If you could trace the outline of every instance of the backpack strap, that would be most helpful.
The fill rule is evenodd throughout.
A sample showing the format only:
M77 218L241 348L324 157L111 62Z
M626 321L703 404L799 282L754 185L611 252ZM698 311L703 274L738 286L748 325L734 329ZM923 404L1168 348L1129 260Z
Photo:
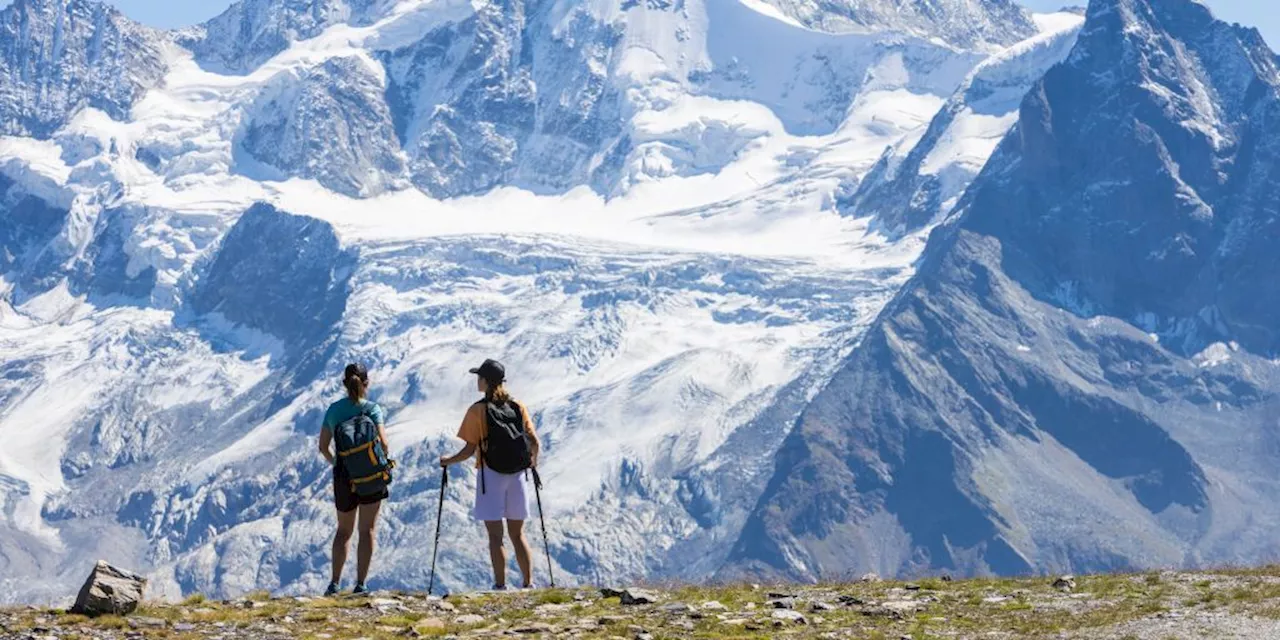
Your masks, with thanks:
M513 399L508 401L508 404L512 407L513 411L516 415L516 425L521 433L527 435L527 430L525 424L525 419L524 412L521 405Z
M482 411L482 419L484 426L484 433L478 446L477 453L479 464L480 485L482 495L487 493L487 489L485 479L485 473L484 452L487 446L489 425L488 424L488 404L487 400L482 400L475 403L473 406L480 405L484 406L484 411Z
M354 448L343 452L337 450L336 438L335 437L334 447L339 457L344 457L363 450L367 448L371 449L372 442ZM348 420L363 416L373 418L368 408L370 403L366 400L359 406L360 412ZM373 455L371 450L370 455Z

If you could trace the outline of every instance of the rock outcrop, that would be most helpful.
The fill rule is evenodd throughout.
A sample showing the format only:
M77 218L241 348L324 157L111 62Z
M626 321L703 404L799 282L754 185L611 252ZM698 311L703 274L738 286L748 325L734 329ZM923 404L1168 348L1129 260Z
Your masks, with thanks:
M134 612L143 598L147 582L145 578L115 567L104 561L99 561L81 589L70 612L88 615L124 615Z

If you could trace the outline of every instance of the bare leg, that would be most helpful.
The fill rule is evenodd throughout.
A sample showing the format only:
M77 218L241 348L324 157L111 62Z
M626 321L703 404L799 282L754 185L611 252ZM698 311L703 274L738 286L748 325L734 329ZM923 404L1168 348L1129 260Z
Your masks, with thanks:
M507 520L508 531L514 546L517 562L522 573L525 588L531 587L533 582L531 556L531 551L527 540L524 535L524 520Z
M485 525L488 536L490 553L494 574L494 586L499 587L504 587L506 583L506 558L504 546L503 523L499 521L485 521Z
M365 584L370 567L375 545L375 529L381 506L381 502L370 504L361 504L358 509L359 518L358 569L358 584Z
M338 525L332 546L332 568L331 579L334 584L338 584L341 579L348 552L348 543L355 527L357 511L353 510L348 512L337 512Z

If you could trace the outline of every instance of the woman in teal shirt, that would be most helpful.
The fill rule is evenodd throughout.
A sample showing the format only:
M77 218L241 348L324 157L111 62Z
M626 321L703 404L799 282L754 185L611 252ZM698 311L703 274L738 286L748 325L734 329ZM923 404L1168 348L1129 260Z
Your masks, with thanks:
M367 399L369 380L366 368L359 364L350 364L345 368L343 382L347 392L347 397L332 403L326 412L319 441L319 451L333 467L333 490L338 523L332 547L332 579L324 595L329 596L337 594L348 551L348 543L358 520L359 532L357 563L358 574L354 594L367 593L366 582L374 549L375 528L382 501L389 497L389 492L371 496L359 496L352 491L350 481L341 465L335 464L335 454L331 449L334 429L342 423L363 413L369 416L378 427L379 436L385 451L390 454L384 430L385 415L381 406Z

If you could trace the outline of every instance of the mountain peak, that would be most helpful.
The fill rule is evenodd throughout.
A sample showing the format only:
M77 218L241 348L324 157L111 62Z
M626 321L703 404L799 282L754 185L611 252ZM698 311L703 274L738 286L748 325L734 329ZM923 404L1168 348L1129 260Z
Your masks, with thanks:
M20 0L0 11L0 41L7 45L0 49L0 76L8 80L0 86L0 134L48 136L84 107L96 107L115 119L125 119L131 106L150 88L160 83L166 70L160 52L160 34L131 21L112 6L92 0Z
M239 0L222 13L204 24L205 35L191 45L199 61L215 71L243 74L251 71L295 42L315 37L329 27L347 22L366 23L377 9L386 4L385 0Z
M1210 8L1199 0L1093 0L1086 11L1086 26L1080 38L1082 46L1077 50L1077 55L1087 55L1094 46L1114 46L1118 43L1126 43L1130 48L1148 49L1170 38L1180 41L1189 49L1201 50L1211 46L1226 46L1230 48L1243 48L1253 64L1275 69L1275 57L1259 32L1255 29L1229 24L1216 18ZM1209 53L1211 58L1214 51L1195 51L1199 54Z
M1034 243L1054 255L1105 255L1124 262L1101 272L1098 265L1066 260L1052 280L1075 287L1073 297L1098 313L1127 319L1152 318L1151 333L1177 333L1179 338L1165 347L1187 354L1223 336L1267 352L1280 347L1280 336L1256 328L1270 325L1257 315L1269 310L1230 297L1245 284L1221 281L1221 271L1247 253L1242 229L1263 225L1269 213L1260 205L1267 179L1263 158L1275 148L1272 122L1280 111L1280 89L1274 56L1255 33L1215 19L1206 6L1195 0L1095 0L1071 58L1049 72L1023 105L1018 139L1023 159L1043 172L1045 197L1057 197L1057 206L1034 226L1007 216L996 207L976 207L972 222L1013 243L1015 234L1035 233ZM1092 203L1103 193L1128 193L1137 206L1101 208ZM1147 176L1121 184L1115 160L1124 157L1124 172L1147 166ZM1083 228L1129 230L1086 237ZM1063 228L1046 236L1045 229L1054 224Z

